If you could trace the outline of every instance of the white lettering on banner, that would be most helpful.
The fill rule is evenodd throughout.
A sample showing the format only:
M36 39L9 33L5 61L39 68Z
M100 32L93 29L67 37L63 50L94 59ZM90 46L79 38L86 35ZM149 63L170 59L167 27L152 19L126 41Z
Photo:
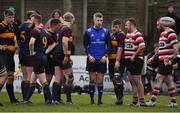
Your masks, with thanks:
M87 71L86 70L86 61L87 57L85 56L72 56L73 64L74 81L74 85L78 85L82 87L89 84L89 75ZM15 55L14 57L15 61L15 65L16 71L15 73L16 77L14 83L14 88L15 92L21 92L21 82L23 78L22 73L20 69L18 67L19 62L18 55ZM107 91L113 91L113 85L110 79L108 74L105 74L104 79L104 90ZM125 85L125 91L130 91L132 90L131 86L129 82L126 82ZM51 88L52 86L52 84L54 80L54 76L50 85ZM2 91L6 91L4 87L2 90Z

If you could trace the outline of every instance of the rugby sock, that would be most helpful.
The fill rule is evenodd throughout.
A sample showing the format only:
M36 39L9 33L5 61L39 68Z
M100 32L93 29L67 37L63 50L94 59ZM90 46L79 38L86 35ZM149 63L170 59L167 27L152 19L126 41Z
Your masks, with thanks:
M36 83L36 88L38 89L38 93L41 93L41 88L42 88L40 84L37 82Z
M119 99L123 97L123 85L115 85L114 88L115 94L117 99Z
M138 102L138 97L137 96L133 96L133 101L132 102L133 104L137 104Z
M22 81L21 84L21 89L22 93L23 101L25 100L25 81Z
M14 93L14 89L13 82L11 83L6 83L6 90L7 90L10 101L12 102L16 101L16 99Z
M71 96L72 87L70 86L65 85L65 90L67 101L67 102L71 102L72 101Z
M102 102L102 98L103 90L103 85L104 84L100 83L98 85L98 102Z
M30 83L29 81L22 81L21 83L21 87L23 100L24 101L28 92Z
M42 84L43 88L44 95L45 101L46 103L47 101L51 103L52 102L52 98L51 93L49 87L48 82L46 82Z
M160 89L161 88L155 87L152 93L151 101L154 102L156 101L157 97L158 93L159 95Z
M169 87L168 92L171 98L171 102L173 103L177 103L176 102L175 89L174 87L171 88L170 89Z
M141 98L139 99L140 103L145 103L145 102L144 98Z
M27 94L26 97L25 101L29 101L29 100L31 97L35 89L36 83L30 83L30 86Z
M117 86L115 82L113 82L114 86L114 90L117 100L118 98L118 84Z
M123 91L124 89L123 84L120 85L118 85L117 90L118 97L117 95L118 99L118 100L122 99L123 95Z
M92 81L90 81L89 86L89 91L91 102L94 102L94 97L95 87L95 83Z
M2 89L3 88L3 84L0 84L0 93Z
M180 94L180 80L176 81L176 92L179 96Z
M25 96L24 99L25 99L29 90L30 86L30 81L26 81L24 84L24 92Z
M52 96L54 101L60 101L61 90L61 86L60 83L56 82L54 82L52 88Z

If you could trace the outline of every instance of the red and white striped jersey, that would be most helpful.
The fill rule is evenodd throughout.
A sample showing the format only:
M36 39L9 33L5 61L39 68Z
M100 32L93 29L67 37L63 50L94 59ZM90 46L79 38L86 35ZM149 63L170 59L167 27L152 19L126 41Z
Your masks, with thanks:
M143 36L142 35L139 31L136 30L135 32L131 33L127 33L126 36L125 40L123 41L125 41L124 54L125 59L129 59L135 54L139 47L140 46L145 45ZM143 59L143 53L138 53L140 54L135 57L137 58Z
M177 41L177 36L174 30L172 29L168 29L170 30L164 31L160 34L159 43L159 50L158 52L159 60L171 59L174 58L174 52L173 45L176 44L177 44L178 40Z

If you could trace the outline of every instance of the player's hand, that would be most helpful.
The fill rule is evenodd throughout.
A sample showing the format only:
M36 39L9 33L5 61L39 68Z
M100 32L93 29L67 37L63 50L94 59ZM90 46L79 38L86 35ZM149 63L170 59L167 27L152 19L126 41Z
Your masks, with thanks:
M95 58L93 56L89 55L88 56L88 61L89 59L90 63L94 63L95 62Z
M102 62L100 63L106 63L107 57L105 56L103 56L100 61Z
M120 67L120 63L121 62L117 61L116 60L114 68L117 69Z
M164 59L164 65L166 66L167 65L171 65L172 64L171 60L167 59Z
M159 70L159 68L156 68L155 71L157 74Z
M33 56L37 53L33 51L34 52L30 52L30 56Z
M69 56L65 56L63 62L63 64L67 64L70 60L70 57Z
M152 62L153 58L151 58L147 60L147 64L152 64Z
M71 58L70 59L69 61L72 66L73 64L73 62Z
M135 55L133 55L130 59L131 61L135 61Z

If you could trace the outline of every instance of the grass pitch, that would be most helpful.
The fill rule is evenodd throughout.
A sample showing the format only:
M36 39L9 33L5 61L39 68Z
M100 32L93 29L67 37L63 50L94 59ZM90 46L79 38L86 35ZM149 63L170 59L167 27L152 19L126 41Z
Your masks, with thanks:
M130 107L129 104L131 101L131 95L125 95L124 98L124 104L122 105L116 105L114 104L116 99L114 95L104 95L103 98L103 105L98 106L97 104L94 105L90 105L89 99L89 95L73 95L73 100L74 104L72 105L54 105L48 106L44 105L44 102L43 95L38 94L36 93L32 96L31 100L33 103L29 105L25 105L21 104L17 105L11 104L10 105L8 97L6 93L0 93L0 102L4 104L4 108L0 108L0 112L180 112L180 106L176 107L178 108L168 108L167 106L169 102L169 96L158 96L157 105L156 107ZM19 100L22 100L21 94L19 93L16 94L16 95ZM177 103L180 105L180 97L177 97ZM146 100L148 101L150 97L148 96L146 96ZM62 95L62 99L65 100L65 95ZM95 98L97 103L97 95Z

